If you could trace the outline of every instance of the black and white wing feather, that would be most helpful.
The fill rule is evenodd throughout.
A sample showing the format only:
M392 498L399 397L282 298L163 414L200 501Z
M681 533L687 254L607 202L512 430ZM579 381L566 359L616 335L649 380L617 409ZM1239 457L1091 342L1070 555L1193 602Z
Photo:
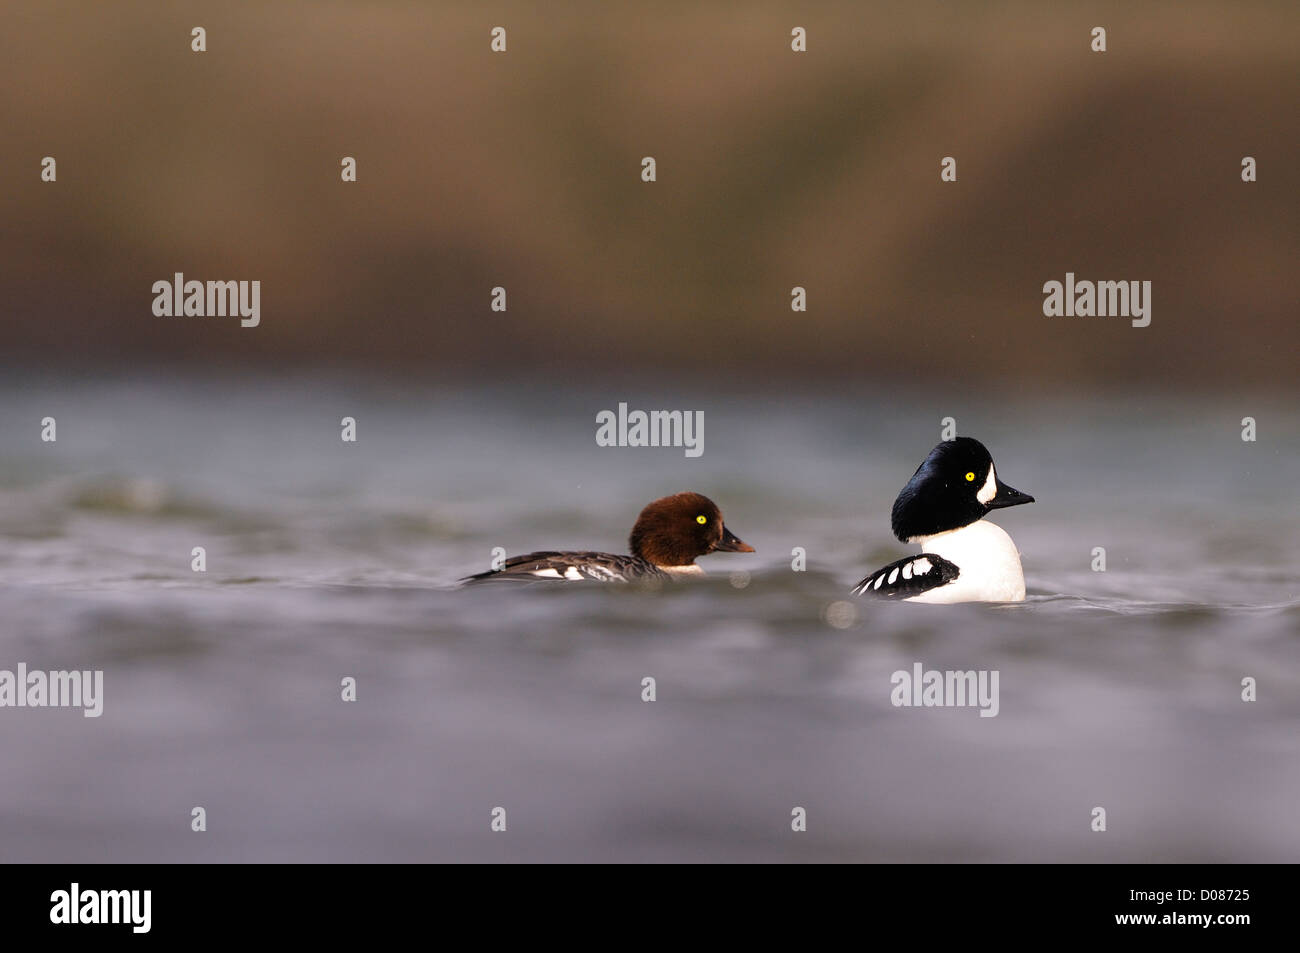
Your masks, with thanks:
M660 575L659 570L644 560L634 556L591 552L562 552L549 551L531 553L507 559L502 568L465 577L460 582L502 581L525 582L562 581L625 582L649 575Z
M959 569L954 563L933 553L922 553L898 560L878 570L861 581L852 590L852 594L887 599L904 599L919 595L949 583L959 576Z

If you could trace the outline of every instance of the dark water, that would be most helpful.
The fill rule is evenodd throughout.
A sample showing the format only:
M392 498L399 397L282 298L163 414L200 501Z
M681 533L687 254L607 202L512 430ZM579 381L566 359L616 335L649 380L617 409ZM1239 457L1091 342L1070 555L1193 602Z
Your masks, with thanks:
M0 389L0 667L103 669L105 713L0 707L0 859L8 861L281 860L1300 860L1300 785L1300 423L1291 404L1248 398L1187 402L1128 397L1083 402L950 405L922 396L802 394L726 400L615 392L563 396L527 386L419 392L299 381L62 383L11 376ZM908 551L888 534L888 505L951 416L991 447L1002 477L1039 501L995 516L1023 550L1029 600L1020 607L853 604L846 590L869 570ZM486 568L492 548L622 548L635 513L649 499L689 487L712 496L756 554L706 557L709 579L650 592L618 587L453 590L456 576ZM705 410L705 451L596 448L594 414L618 404ZM890 674L920 661L926 668L999 671L1000 713L893 707ZM360 441L343 444L338 421L356 416ZM1257 443L1239 439L1244 415L1260 421ZM57 443L39 441L43 416L57 418ZM207 548L207 573L190 571L192 547ZM208 831L190 831L193 806L207 809ZM357 678L357 702L339 699L344 676ZM807 832L790 831L793 807L807 809ZM489 830L495 806L507 808L507 832ZM1107 831L1089 830L1093 807L1107 809ZM1242 678L1258 679L1258 701L1242 701ZM807 572L790 571L793 548L807 550ZM1093 547L1106 548L1107 572L1092 572ZM641 701L643 677L656 678L657 700Z

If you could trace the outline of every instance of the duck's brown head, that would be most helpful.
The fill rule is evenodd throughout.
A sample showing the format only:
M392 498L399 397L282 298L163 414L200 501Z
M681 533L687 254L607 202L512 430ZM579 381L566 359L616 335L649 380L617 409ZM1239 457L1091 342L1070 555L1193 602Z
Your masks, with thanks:
M721 511L713 501L698 493L682 492L656 500L642 509L629 538L630 552L662 568L691 566L697 557L715 552L754 552L753 547L743 542L726 528Z

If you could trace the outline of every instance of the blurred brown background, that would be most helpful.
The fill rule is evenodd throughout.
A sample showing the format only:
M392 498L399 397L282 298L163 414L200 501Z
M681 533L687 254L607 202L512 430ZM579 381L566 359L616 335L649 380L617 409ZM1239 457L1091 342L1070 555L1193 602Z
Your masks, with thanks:
M224 368L336 365L415 375L652 372L761 383L776 376L1086 388L1109 382L1174 388L1295 390L1300 213L1296 173L1300 123L1300 7L1293 3L995 4L464 3L26 3L7 3L0 14L0 206L4 360L127 371L177 361ZM189 278L262 280L262 327L244 331L235 319L155 318L150 285L178 270ZM1080 278L1152 280L1153 324L1142 330L1119 318L1044 318L1041 285L1070 271ZM340 183L340 157L358 158L359 183ZM790 312L791 286L808 288L809 312ZM490 288L507 287L509 312L489 311ZM42 156L58 159L58 183L39 181ZM508 53L491 53L489 30L507 27ZM1090 52L1090 29L1107 27L1108 53ZM1259 182L1241 183L1242 156L1258 159ZM790 52L790 29L807 28L809 52ZM643 155L657 157L658 182L639 181ZM958 158L958 182L940 182L940 159ZM206 27L208 52L190 52L191 27Z

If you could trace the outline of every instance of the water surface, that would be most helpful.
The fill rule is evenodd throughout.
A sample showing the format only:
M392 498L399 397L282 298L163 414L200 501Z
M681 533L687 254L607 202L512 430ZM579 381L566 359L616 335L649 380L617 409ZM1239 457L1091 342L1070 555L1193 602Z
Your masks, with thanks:
M605 391L562 395L528 384L437 389L293 379L63 381L9 375L0 393L0 667L103 669L106 700L98 720L67 710L0 709L0 859L9 861L858 860L1295 861L1300 855L1300 583L1300 509L1296 505L1300 428L1292 405L1250 399L947 403L918 395L818 393L720 396ZM1029 598L1022 606L837 605L862 575L910 550L889 535L888 508L950 415L991 449L1003 478L1039 501L994 515L1023 550ZM651 591L617 587L454 588L457 576L486 568L492 549L622 548L643 503L682 488L709 494L757 554L707 556L708 580ZM618 404L705 410L705 451L596 448L594 414ZM1001 713L892 707L890 674L920 661L928 668L999 671ZM1240 417L1257 416L1261 439L1242 443ZM358 443L339 440L339 418L358 419ZM42 417L58 419L57 443L39 441ZM489 830L493 807L508 809L507 833ZM206 547L207 573L190 571L192 547ZM208 831L189 830L193 806L206 807ZM808 810L807 832L790 831L792 807ZM1107 832L1089 830L1093 807L1107 808ZM1240 700L1245 676L1259 679L1258 701ZM357 678L358 701L339 699L344 676ZM656 678L657 701L641 701L644 677ZM1106 572L1092 571L1094 547L1106 549ZM807 571L791 571L794 549L806 551Z

